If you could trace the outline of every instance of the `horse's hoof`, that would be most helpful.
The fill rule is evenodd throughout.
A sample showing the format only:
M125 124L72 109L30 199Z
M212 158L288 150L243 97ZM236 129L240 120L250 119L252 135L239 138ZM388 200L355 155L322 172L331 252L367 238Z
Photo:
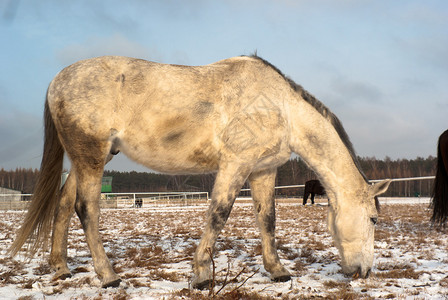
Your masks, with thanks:
M195 289L202 290L209 287L211 282L211 280L204 280L206 281L198 282L194 282L192 283L192 287Z
M289 275L283 275L281 276L280 276L273 278L273 281L276 282L285 282L291 280L291 276Z
M71 278L72 276L73 275L69 272L64 272L66 273L56 274L54 275L52 279L52 281L62 280L66 280L67 278Z
M120 283L121 283L121 279L119 278L117 279L116 279L112 281L107 282L102 284L102 288L115 287L119 287Z

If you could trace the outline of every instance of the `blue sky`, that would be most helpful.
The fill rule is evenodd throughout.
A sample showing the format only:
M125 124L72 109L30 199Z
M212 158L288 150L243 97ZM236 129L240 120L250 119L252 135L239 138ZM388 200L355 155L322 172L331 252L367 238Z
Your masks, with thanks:
M409 158L435 156L437 138L448 126L448 1L410 1L356 0L328 1L319 0L237 1L207 1L203 0L183 1L133 1L1 0L0 5L1 70L0 80L0 168L39 167L42 148L42 118L45 95L48 84L61 68L81 59L104 55L124 55L167 63L195 65L207 64L224 58L257 52L327 105L342 121L359 156ZM130 162L121 155L111 162L107 169L142 171L146 169Z

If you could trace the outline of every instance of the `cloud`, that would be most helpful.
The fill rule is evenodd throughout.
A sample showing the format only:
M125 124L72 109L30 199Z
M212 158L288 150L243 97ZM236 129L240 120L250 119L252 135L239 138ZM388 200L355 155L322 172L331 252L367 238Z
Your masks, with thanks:
M40 164L43 141L43 129L41 117L22 112L14 112L10 113L2 112L0 115L0 138L3 142L0 146L0 168L9 169L14 169L18 167L33 168L38 168Z
M108 37L91 37L81 44L74 44L67 46L56 53L57 59L64 65L68 65L80 60L99 56L110 55L114 55L134 57L158 61L162 60L162 55L155 49L149 49L138 43L132 41L120 34L115 34Z
M357 101L364 101L372 103L377 103L383 98L383 94L380 89L368 83L363 82L359 81L354 81L345 78L341 76L339 76L330 83L332 89L337 96L337 98L344 98L343 102L350 101L348 102Z
M401 9L398 15L402 21L411 22L438 24L444 26L445 26L447 22L446 15L446 4L442 2L436 3L437 2L432 3L418 2L409 3L409 4L403 7L400 6Z
M383 158L387 156L394 158L414 158L417 156L435 155L435 149L432 147L434 136L425 119L421 118L415 118L413 112L402 108L395 107L389 104L360 103L356 102L338 109L336 112L342 121L357 151L360 156L375 156L379 158Z
M401 48L405 51L409 51L414 54L414 58L423 62L431 64L433 68L437 69L441 68L445 73L448 69L448 60L446 55L448 48L448 38L445 36L438 36L437 38L431 37L414 37L413 39L403 40L401 44Z
M396 92L372 84L361 79L349 78L340 74L335 74L330 78L325 98L328 105L343 123L357 151L360 156L376 156L380 158L387 156L394 158L414 158L418 156L434 155L433 142L434 137L428 117L429 104L422 104L411 94L406 94L406 89L400 96L407 95L407 101L397 101L395 96Z

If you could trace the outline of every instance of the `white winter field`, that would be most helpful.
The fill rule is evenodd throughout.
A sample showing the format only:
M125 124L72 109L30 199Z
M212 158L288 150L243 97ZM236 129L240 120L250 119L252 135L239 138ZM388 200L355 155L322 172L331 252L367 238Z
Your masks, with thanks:
M214 288L202 291L190 290L189 283L192 275L191 262L204 225L207 206L203 205L191 206L114 209L103 209L101 217L101 233L107 253L116 271L122 277L122 282L118 288L103 289L94 271L91 259L78 218L73 218L69 235L69 266L74 276L65 280L52 280L53 273L47 265L48 253L42 253L32 259L27 259L21 254L14 258L8 257L6 253L14 238L16 229L24 215L24 211L0 211L0 299L211 299L306 299L310 298L347 299L440 299L448 298L448 232L431 228L429 221L428 199L418 199L414 201L383 199L381 214L376 229L374 270L369 278L353 280L341 274L338 253L326 228L327 207L322 199L318 205L304 207L297 201L278 200L277 205L277 242L281 260L294 276L290 282L272 282L263 267L259 234L254 218L252 204L244 201L237 201L228 222L217 243L217 250L214 255L215 273Z

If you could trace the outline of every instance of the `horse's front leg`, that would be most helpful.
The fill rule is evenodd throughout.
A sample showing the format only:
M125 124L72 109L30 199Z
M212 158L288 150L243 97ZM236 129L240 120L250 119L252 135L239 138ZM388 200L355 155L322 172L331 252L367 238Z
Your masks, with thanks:
M75 205L76 212L81 222L92 257L94 268L96 272L102 281L102 287L119 286L121 280L117 274L114 271L105 252L99 233L99 214L100 210L99 203L101 188L101 183L102 169L90 169L85 166L82 169L78 167L76 168L77 174L77 197Z
M288 281L291 277L290 273L284 268L280 261L275 244L275 203L274 190L276 173L276 169L270 169L251 174L249 178L257 222L261 231L262 251L264 267L271 274L273 281Z
M305 188L303 200L303 205L306 205L308 197L309 197L309 192L305 189L307 188Z
M221 166L216 178L212 194L212 201L209 208L207 218L207 223L193 260L193 271L195 276L192 283L192 288L202 289L208 286L212 279L212 274L210 268L211 259L209 250L213 253L216 240L219 234L222 230L229 216L237 194L241 188L249 173L248 169L232 163L226 165L226 167Z
M49 261L50 265L56 272L53 278L56 279L66 279L67 277L71 277L71 273L67 265L67 244L68 232L71 218L74 212L74 209L76 197L76 177L70 174L65 184L62 189L60 199L56 210L53 224L52 241L50 257Z

